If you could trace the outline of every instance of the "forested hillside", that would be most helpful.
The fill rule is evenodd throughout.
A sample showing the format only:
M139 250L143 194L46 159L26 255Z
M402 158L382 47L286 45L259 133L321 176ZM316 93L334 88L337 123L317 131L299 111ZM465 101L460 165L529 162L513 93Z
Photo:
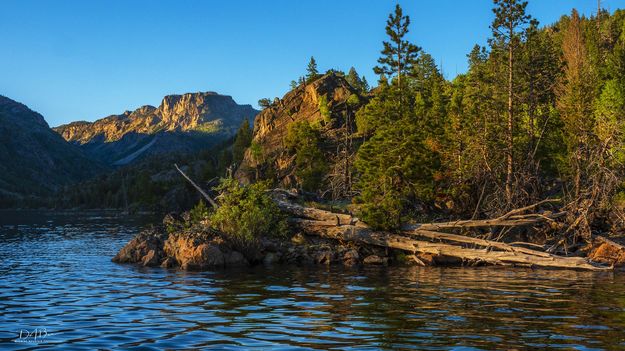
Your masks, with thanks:
M561 198L572 214L571 222L585 230L604 223L620 224L620 210L625 194L623 188L625 61L624 10L618 10L611 14L604 10L592 18L582 17L574 10L554 24L542 26L526 12L526 3L513 0L495 0L491 36L486 47L476 45L468 55L469 71L449 81L444 78L433 58L422 48L410 40L409 19L398 6L389 17L386 28L388 39L384 43L375 73L379 75L379 85L369 92L359 93L355 127L349 138L354 149L341 169L350 188L340 194L351 199L365 221L379 228L392 229L411 218L439 213L450 216L492 216L550 197ZM288 169L294 180L288 185L334 200L335 159L344 151L337 150L328 135L332 123L299 121L297 111L283 108L293 99L288 93L284 99L269 100L256 123L253 146L246 154L250 159L275 154L277 149L293 158L262 159L263 171L251 177L270 179L281 170ZM319 115L327 114L346 130L346 120L336 118L347 115L326 100L316 108ZM292 83L295 90L315 84L316 62L312 58L308 75ZM281 143L273 143L270 150L259 148L270 133L284 135ZM290 115L292 121L267 128L266 121L287 120ZM371 96L364 105L362 96Z

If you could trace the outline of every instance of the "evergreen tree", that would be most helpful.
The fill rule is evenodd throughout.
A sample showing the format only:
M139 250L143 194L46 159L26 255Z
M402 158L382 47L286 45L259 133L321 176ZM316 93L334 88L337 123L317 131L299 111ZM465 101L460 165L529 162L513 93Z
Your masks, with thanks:
M351 86L360 92L365 92L369 89L366 85L366 81L363 81L359 75L354 67L351 67L345 79Z
M323 181L328 170L328 166L323 153L320 148L321 140L321 136L319 130L313 126L307 121L301 121L290 125L286 136L284 140L286 147L295 154L296 174L300 186L303 190L311 192L318 190Z
M409 16L404 16L401 7L397 3L394 13L389 15L386 27L386 33L389 37L390 41L383 41L384 49L380 52L383 56L378 59L379 66L374 67L374 72L379 75L383 74L389 77L396 76L398 86L401 86L401 77L411 71L413 63L418 55L420 48L406 40L403 39L409 31L410 20Z
M307 67L307 71L306 80L307 82L311 82L315 80L320 76L318 70L316 61L312 55L311 57Z
M270 99L268 98L263 98L258 101L258 105L263 109L270 107L271 105L272 104Z
M491 43L496 49L500 48L507 51L507 117L506 140L506 171L505 190L508 203L512 202L512 186L514 166L514 106L515 84L513 72L514 72L514 55L520 40L520 34L530 18L525 12L527 2L515 0L494 0L495 7L493 10L495 18L491 26L493 34L493 39Z
M563 37L562 47L565 64L564 74L558 88L557 105L563 124L570 155L568 159L569 168L573 178L574 193L576 198L580 195L582 185L589 174L583 170L587 169L585 163L589 161L589 152L593 139L594 119L593 121L594 79L582 33L582 22L577 11L573 10L570 22L567 27Z
M370 87L367 81L365 76L363 74L361 82L362 90L363 93L367 93L370 89Z

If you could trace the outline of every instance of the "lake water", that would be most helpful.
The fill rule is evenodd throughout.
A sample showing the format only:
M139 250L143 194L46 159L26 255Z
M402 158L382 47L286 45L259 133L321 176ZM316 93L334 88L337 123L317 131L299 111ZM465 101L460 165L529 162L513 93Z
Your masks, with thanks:
M113 264L110 259L135 233L147 224L148 218L118 218L112 213L83 213L5 212L0 213L0 349L123 349L127 350L174 349L339 349L343 350L394 349L468 350L477 349L625 349L625 273L620 274L485 268L430 268L372 267L347 269L342 267L264 267L196 273Z

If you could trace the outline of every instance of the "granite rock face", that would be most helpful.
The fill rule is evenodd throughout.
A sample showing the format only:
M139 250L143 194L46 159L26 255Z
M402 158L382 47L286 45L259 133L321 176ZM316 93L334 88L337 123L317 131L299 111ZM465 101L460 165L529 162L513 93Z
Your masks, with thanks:
M165 96L158 107L146 105L132 111L127 111L119 115L112 115L93 122L78 121L54 128L64 139L79 146L89 155L94 158L115 166L129 164L146 156L172 152L191 152L214 145L235 135L238 128L245 119L252 121L258 112L249 105L238 105L230 96L220 95L214 92L202 92Z
M260 147L263 156L261 160L256 159L249 148L236 173L236 178L243 182L250 182L257 176L267 160L270 160L272 179L277 179L282 187L289 188L293 186L293 173L295 166L295 160L284 145L283 141L288 132L290 125L300 121L307 121L312 124L320 124L325 144L323 148L330 165L334 162L337 144L343 140L345 131L355 131L355 121L353 117L357 109L366 101L368 97L361 96L342 76L335 73L329 73L312 82L302 84L289 92L281 99L277 99L268 107L259 113L254 122L253 143ZM320 108L323 101L327 102L326 106L330 116L324 116ZM352 116L350 120L345 119L347 115Z

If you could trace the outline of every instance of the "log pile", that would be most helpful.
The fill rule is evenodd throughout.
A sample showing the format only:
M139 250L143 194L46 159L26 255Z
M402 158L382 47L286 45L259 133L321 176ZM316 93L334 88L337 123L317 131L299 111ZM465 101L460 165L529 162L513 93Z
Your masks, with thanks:
M407 226L397 233L376 231L354 216L299 205L287 200L286 194L282 190L281 195L273 196L280 209L290 215L290 221L307 234L342 241L350 241L404 251L411 254L444 257L456 262L467 265L485 264L490 265L534 267L599 271L611 270L613 267L581 257L566 257L528 248L538 246L530 243L515 243L511 244L445 232L445 230L472 228L501 227L517 227L544 224L561 217L564 213L554 213L550 212L523 214L541 204L541 203L512 211L498 218L483 220L464 220L440 223L426 223Z
M302 206L292 201L297 195L281 189L271 190L272 197L281 210L290 215L289 221L307 234L343 242L353 242L398 250L415 255L443 258L466 265L486 264L491 265L531 267L601 271L613 270L617 265L625 267L625 247L606 238L595 236L587 257L574 257L562 256L541 250L527 248L540 246L532 243L507 243L448 232L447 231L498 227L513 228L542 225L552 223L558 218L565 216L567 212L558 212L526 213L544 204L559 201L550 199L525 207L513 210L498 218L474 220L460 220L449 222L423 223L404 226L399 232L395 233L374 230L365 223L350 214L338 213L311 207ZM219 205L176 165L175 167L209 202L215 209Z

